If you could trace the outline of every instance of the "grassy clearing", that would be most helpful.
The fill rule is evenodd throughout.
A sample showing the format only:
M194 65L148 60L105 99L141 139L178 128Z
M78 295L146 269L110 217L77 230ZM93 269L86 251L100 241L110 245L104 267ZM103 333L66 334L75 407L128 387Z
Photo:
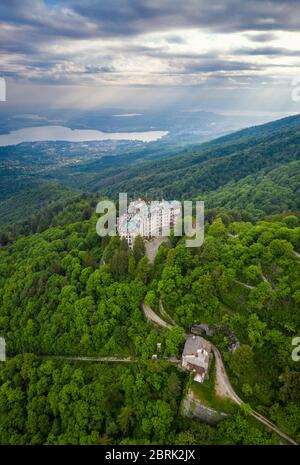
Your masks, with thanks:
M233 413L238 410L238 406L231 401L227 399L223 399L216 395L215 388L215 361L213 361L210 370L210 377L202 383L191 381L191 388L196 398L202 403L208 407L212 408L220 413L220 412L229 413Z

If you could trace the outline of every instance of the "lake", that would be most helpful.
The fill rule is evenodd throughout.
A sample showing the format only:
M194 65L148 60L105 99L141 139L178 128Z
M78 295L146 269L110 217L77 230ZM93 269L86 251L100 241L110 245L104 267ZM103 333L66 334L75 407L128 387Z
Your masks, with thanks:
M156 131L134 132L115 132L109 133L96 130L76 129L73 130L67 127L61 126L41 126L39 127L29 127L13 131L7 134L0 134L0 146L7 146L16 145L25 142L52 141L85 142L91 141L114 140L127 140L147 142L155 141L167 135L169 131Z

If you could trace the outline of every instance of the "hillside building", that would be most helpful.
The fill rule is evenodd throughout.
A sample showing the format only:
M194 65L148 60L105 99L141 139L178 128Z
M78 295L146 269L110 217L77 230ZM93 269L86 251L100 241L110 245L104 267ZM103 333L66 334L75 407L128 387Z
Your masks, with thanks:
M211 349L211 344L200 336L193 335L189 335L186 340L182 356L182 366L185 370L195 372L194 382L195 381L202 383L208 376L210 361L212 356Z
M139 236L149 239L156 237L168 237L171 229L181 217L181 204L177 201L155 201L147 202L139 199L130 203L126 214L121 215L118 219L118 232L121 237L125 237L127 240L130 248L133 247L135 237Z

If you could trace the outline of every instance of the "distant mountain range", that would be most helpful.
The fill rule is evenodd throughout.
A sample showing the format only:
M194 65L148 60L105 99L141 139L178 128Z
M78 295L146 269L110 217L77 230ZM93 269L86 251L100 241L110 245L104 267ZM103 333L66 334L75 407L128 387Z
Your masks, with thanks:
M207 208L240 209L254 212L258 214L300 210L300 114L262 125L248 128L201 144L184 144L178 141L171 141L167 138L151 143L106 141L95 143L30 143L12 147L4 147L0 149L0 165L1 169L0 182L0 220L2 224L8 224L33 213L42 208L49 202L76 197L78 193L89 192L116 198L119 192L126 192L130 195L143 195L149 198L185 199L200 198L205 200Z
M259 126L240 131L198 146L190 148L178 154L163 158L163 164L159 160L142 162L119 173L117 181L113 178L106 178L98 183L97 189L108 195L123 191L133 193L137 191L148 196L154 195L159 191L161 196L169 198L204 198L210 207L221 207L241 209L259 210L268 213L286 210L300 210L300 114Z

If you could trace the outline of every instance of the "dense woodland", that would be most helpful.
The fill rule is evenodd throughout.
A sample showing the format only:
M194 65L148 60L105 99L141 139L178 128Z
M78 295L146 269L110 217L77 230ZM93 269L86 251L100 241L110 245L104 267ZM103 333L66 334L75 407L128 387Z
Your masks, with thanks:
M157 174L158 164L152 160L128 169L112 187L100 189L100 194L84 193L55 185L49 198L43 182L17 194L20 201L10 221L0 227L0 335L6 339L8 362L0 364L0 444L278 444L278 438L252 419L241 409L213 427L181 416L181 402L188 385L188 377L164 359L171 356L180 357L186 332L195 324L206 323L215 329L211 339L221 351L233 387L242 399L271 420L296 440L300 442L300 365L291 358L293 337L300 336L300 312L299 118L291 118L277 123L247 130L212 142L165 161L165 170ZM131 189L134 184L141 185L141 193L160 189L167 196L204 198L207 204L204 245L196 249L185 248L184 238L170 237L169 243L162 244L152 265L146 256L142 238L137 238L133 251L119 237L101 238L95 232L95 205L103 195ZM162 307L179 326L168 331L156 328L147 322L141 308L143 301L159 313ZM132 363L101 363L57 360L56 356L117 356L134 358ZM231 334L240 342L240 348L231 353ZM32 200L39 211L23 210L22 201L29 204ZM162 345L159 361L151 360L159 341ZM3 215L13 200L6 196L1 209Z
M291 215L275 220L261 221L254 225L244 222L232 222L226 227L219 217L207 229L205 243L195 255L180 242L166 254L161 264L161 275L152 282L146 297L147 302L158 308L158 298L162 299L165 307L174 320L187 328L196 323L202 322L222 326L212 339L222 351L234 386L243 399L262 413L271 418L296 437L300 438L300 413L299 396L300 368L291 356L292 346L292 338L299 334L300 322L300 257L299 253L300 237L299 219ZM234 333L242 344L233 354L228 351L232 340L227 336ZM158 262L165 253L162 249L157 258Z
M0 430L1 444L92 444L96 445L119 444L266 444L278 443L278 439L258 425L253 425L242 411L225 420L215 428L195 420L188 420L180 414L180 405L184 380L177 370L164 363L137 364L126 367L119 365L69 363L49 360L45 361L38 360L35 356L28 354L23 356L17 356L8 361L1 369L0 374L1 385L0 390Z
M127 243L117 237L100 239L95 232L96 217L62 226L51 227L40 233L19 238L12 244L1 250L1 294L0 333L5 335L10 362L1 366L1 439L3 443L105 443L109 442L194 443L274 443L278 439L251 422L241 411L215 428L183 418L180 414L180 402L188 379L165 362L150 362L158 342L162 342L162 356L180 355L184 340L183 333L195 323L221 324L222 328L212 338L222 351L235 388L244 400L276 422L281 428L300 440L299 369L291 357L291 339L299 332L300 260L294 252L300 251L300 229L298 216L292 215L279 215L254 224L235 220L229 215L211 213L211 222L207 223L205 244L199 249L187 249L183 239L172 237L170 245L161 245L153 266L145 256L143 241L137 239L133 252L129 251ZM68 363L50 359L54 355L116 355L137 357L138 362L127 366ZM181 327L166 332L158 331L147 323L141 310L142 300L159 311L159 298L169 313ZM242 345L233 355L229 351L230 341L223 327L235 333ZM132 383L140 386L140 394L132 387ZM138 399L141 409L133 408ZM43 409L43 417L37 413ZM109 407L110 415L104 414ZM236 426L241 421L243 428Z
M15 147L0 147L0 229L12 223L21 222L29 217L42 213L49 203L58 204L79 196L81 192L98 193L116 199L119 192L126 192L132 196L138 194L152 199L164 197L168 199L189 199L199 197L205 199L209 208L220 207L251 211L257 215L299 210L299 202L300 116L298 115L260 126L246 129L201 145L188 145L186 148L160 140L143 147L123 147L102 153L102 149L92 151L93 160L89 151L85 152L83 147L75 149L66 144L21 144ZM73 157L81 159L79 163L72 163Z
M213 201L215 192L221 191L221 196L224 189L229 189L237 183L237 189L248 176L252 181L252 185L256 187L255 176L264 181L260 189L264 188L269 192L266 206L252 195L243 205L236 199L233 207L253 209L252 202L256 210L262 210L266 213L284 211L286 206L290 209L299 202L299 177L293 177L286 186L281 180L287 170L292 171L294 166L290 163L300 159L300 115L260 126L244 130L196 147L188 148L180 153L164 159L162 171L160 161L143 161L120 172L117 177L108 176L97 186L107 195L112 196L117 192L135 193L138 185L139 192L152 197L158 194L167 198L190 199L199 196L209 201L210 208L216 206ZM287 206L276 191L277 179L284 197L288 193ZM284 206L284 210L278 210L278 197ZM283 173L274 170L283 167ZM269 182L275 177L274 183Z

